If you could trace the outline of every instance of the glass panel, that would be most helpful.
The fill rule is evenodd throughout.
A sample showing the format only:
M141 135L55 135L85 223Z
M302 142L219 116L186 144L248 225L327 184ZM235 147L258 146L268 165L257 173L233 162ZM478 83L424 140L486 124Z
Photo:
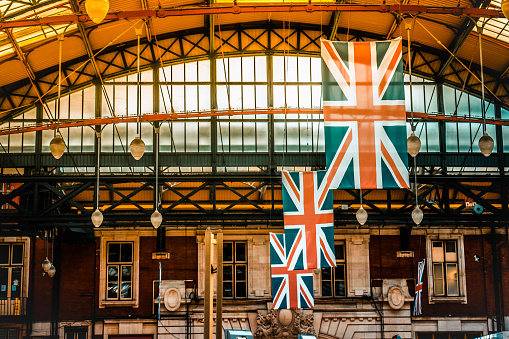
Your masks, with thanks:
M331 268L326 268L322 269L322 281L324 280L329 281L327 280L331 280L332 276L331 272Z
M199 90L199 95L198 99L199 103L199 110L202 111L206 110L210 110L210 85L200 85L198 86Z
M445 261L450 262L456 262L457 260L456 241L446 241L445 244Z
M247 266L245 265L236 265L236 280L239 281L244 281L246 280Z
M0 244L0 265L8 265L9 263L9 252L10 246L6 244L2 244L1 246Z
M256 108L264 108L268 107L267 94L267 86L265 85L257 85L256 88ZM263 117L259 114L257 118L261 118Z
M336 260L344 260L344 244L335 244L335 250Z
M233 266L231 265L224 265L223 268L223 280L226 281L232 281L233 279Z
M345 280L345 266L343 265L338 265L335 269L335 280Z
M233 283L231 282L224 282L223 285L223 294L225 298L229 298L233 297Z
M245 82L254 82L254 57L243 57L242 60L242 81Z
M251 152L256 151L255 127L255 123L253 122L244 122L243 124L244 140L243 139L244 145L244 151L247 152Z
M7 268L0 268L0 299L6 299L7 297L7 292L8 294L7 288L9 284L8 283L8 275L9 269Z
M240 242L238 243L236 243L236 248L235 253L236 255L235 260L238 262L242 262L246 261L246 243Z
M9 329L8 332L8 339L17 339L19 338L18 331L17 329Z
M198 111L198 89L196 85L186 85L185 87L186 105L185 110L189 112L190 111Z
M120 244L118 243L109 243L108 246L108 262L119 262L120 260Z
M132 262L132 243L122 243L121 246L121 259L120 257L121 262Z
M322 296L324 297L328 297L332 296L332 285L331 281L323 281L322 279ZM323 272L322 275L323 277Z
M444 284L443 277L442 264L433 264L433 268L434 286L434 295L438 296L440 295L444 295Z
M336 281L335 284L335 295L338 296L346 296L345 282L343 281Z
M11 288L11 298L18 298L21 296L22 284L22 268L20 267L14 267L16 268L12 268L12 273L11 271L12 276L11 279L12 283Z
M131 299L131 282L127 282L129 283L123 283L121 284L122 288L121 293L121 298L124 299Z
M257 151L266 152L268 151L268 123L264 122L262 123L256 123L256 129L257 137L256 141L257 147Z
M267 80L267 57L265 56L255 56L255 81L260 82L266 82Z
M200 122L199 125L199 151L204 152L210 152L211 150L211 123L209 122Z
M247 297L246 288L247 285L246 282L236 282L236 289L235 293L237 298L243 298Z
M299 82L310 82L311 78L311 70L310 68L311 66L309 57L298 57L298 78Z
M108 266L108 282L114 282L118 281L118 267L116 266Z
M198 73L199 81L202 82L206 82L210 81L210 62L209 60L205 60L203 61L198 61Z
M79 331L77 334L77 339L86 339L87 335L88 334L84 331Z
M322 81L321 74L321 65L322 61L321 58L311 58L311 81L314 82L320 82Z
M186 122L186 135L185 133L186 141L186 151L193 152L197 152L198 150L198 122Z
M233 58L229 58L229 70L228 69L227 67L227 72L229 71L229 76L228 81L231 82L239 82L241 81L242 67L241 62L241 58L237 57Z
M23 251L24 245L22 244L13 244L12 247L12 264L14 265L18 265L23 264Z
M441 241L437 241L432 243L432 256L433 262L442 262L444 261L443 244Z
M252 109L256 107L255 98L255 86L251 85L244 85L242 88L243 94L242 99L243 97L243 109Z
M107 289L108 288L107 298L110 299L117 299L118 287L117 283L108 283Z
M198 73L197 62L188 62L184 64L185 66L185 78L186 82L196 82L198 78Z
M184 80L184 64L178 64L172 66L172 76L171 81L176 82L183 82ZM168 74L165 75L168 77Z
M447 293L450 297L451 296L459 295L458 286L458 277L457 264L446 264L447 276Z
M132 266L122 266L122 279L121 279L123 282L132 281Z
M242 135L242 123L240 122L232 122L230 123L229 134L230 138L229 141L230 147L230 151L239 152L243 151L242 150L242 144L243 140ZM223 135L223 140L224 142L225 135Z

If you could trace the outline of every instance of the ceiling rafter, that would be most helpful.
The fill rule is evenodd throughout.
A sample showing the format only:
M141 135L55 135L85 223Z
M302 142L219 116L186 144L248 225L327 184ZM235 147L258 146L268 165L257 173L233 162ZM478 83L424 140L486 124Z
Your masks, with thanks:
M445 61L442 64L437 74L438 78L442 77L455 57L455 56L462 46L476 25L479 18L472 18L467 16L464 20L461 26L458 30L458 34L456 34L452 42L448 47L449 51L451 51L452 55L449 55ZM474 8L484 9L488 7L492 0L477 0Z

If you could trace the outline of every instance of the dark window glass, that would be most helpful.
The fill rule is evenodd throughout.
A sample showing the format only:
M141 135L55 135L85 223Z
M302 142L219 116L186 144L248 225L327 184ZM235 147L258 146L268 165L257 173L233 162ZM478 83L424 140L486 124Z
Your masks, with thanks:
M236 261L246 261L246 243L238 242L240 243L236 243Z
M346 296L345 284L344 281L336 281L335 289L336 293L336 296Z
M346 292L345 283L346 279L345 272L345 247L344 243L335 243L336 259L336 268L326 268L322 269L321 273L321 277L322 297L342 297L346 296Z
M132 262L132 243L122 243L121 246L121 256L120 261L125 263L130 262Z
M227 265L223 266L223 280L226 281L231 281L233 280L232 267L231 265Z
M448 253L455 253L456 251L455 246L456 248L456 242L454 241L446 241L445 251Z
M121 296L123 299L130 299L131 297L131 283L129 282L125 283L122 283L122 287Z
M434 333L434 339L449 339L449 333Z
M116 283L108 283L108 293L107 298L110 299L116 299L118 294L117 295L118 289L118 284Z
M331 270L330 268L324 268L326 269L322 269L322 280L325 280L330 281L332 277Z
M233 243L223 243L223 261L225 262L229 262L233 261Z
M223 294L224 297L233 297L233 293L232 286L233 286L232 282L224 282L223 285L224 289Z
M8 293L7 289L9 285L8 279L8 275L9 269L7 268L0 268L0 299L6 299L8 295L7 293Z
M11 276L12 274L11 281L12 281L11 286L11 298L19 298L21 297L22 279L21 281L22 275L22 268L20 267L13 267L15 268L12 268Z
M246 282L237 282L236 285L236 291L235 291L237 299L238 298L243 298L247 297L246 290Z
M17 339L18 337L18 330L16 329L9 329L8 337L10 337L7 339Z
M344 260L344 244L336 244L335 247L336 260Z
M331 281L322 281L322 296L327 297L331 297L332 295L332 286Z
M8 265L9 263L9 253L10 245L0 245L0 265Z
M122 266L122 281L131 281L131 276L132 266Z
M237 265L236 268L236 280L241 280L245 281L246 279L246 271L247 267L244 265Z
M108 246L108 262L112 263L116 262L120 262L120 244L118 243L109 243Z
M23 244L16 244L12 246L12 264L15 265L19 265L23 264Z
M417 335L417 339L433 339L433 333L418 333Z
M442 243L440 242L433 242L432 246L435 247L442 247Z

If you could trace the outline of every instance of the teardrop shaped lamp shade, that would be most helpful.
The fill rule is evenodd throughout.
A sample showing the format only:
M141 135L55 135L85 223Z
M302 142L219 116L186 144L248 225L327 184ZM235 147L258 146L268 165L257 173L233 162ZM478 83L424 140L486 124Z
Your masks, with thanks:
M408 153L413 157L414 157L418 154L421 147L421 142L419 138L412 132L410 136L408 137L407 141L407 145Z
M151 222L154 228L158 228L161 224L163 220L162 215L157 209L152 213L151 218Z
M356 218L359 223L361 226L365 224L367 220L368 216L368 214L366 210L361 206L356 213Z
M85 5L85 7L87 14L94 23L99 24L104 19L108 12L109 7L109 3L108 0L86 0Z
M140 160L144 154L145 150L145 144L141 138L137 136L133 140L130 145L130 151L132 155L135 160Z
M95 227L98 227L102 224L103 220L103 215L101 211L97 208L93 213L91 217L92 222Z
M484 133L484 135L479 139L479 143L478 144L481 151L484 156L486 157L490 156L493 150L494 146L494 142L492 138L486 133Z
M63 154L64 154L66 147L65 143L61 136L57 134L51 141L50 144L50 150L55 159L60 159Z
M419 226L421 223L423 219L423 212L417 205L412 212L411 216L416 225Z

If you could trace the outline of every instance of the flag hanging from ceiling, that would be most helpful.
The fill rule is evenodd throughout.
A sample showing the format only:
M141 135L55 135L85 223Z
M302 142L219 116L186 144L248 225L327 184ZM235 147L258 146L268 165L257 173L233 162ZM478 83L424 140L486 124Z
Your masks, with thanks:
M333 191L329 191L329 183L325 171L305 172L294 172L282 171L282 187L285 236L285 242L287 253L288 269L293 270L324 268L335 267L334 225L333 202Z
M270 249L271 269L272 285L273 307L275 309L304 308L311 308L314 306L313 283L313 270L289 270L287 264L285 248L285 234L280 234L270 233Z
M415 297L413 314L414 316L421 315L422 313L422 309L421 305L422 297L423 281L422 281L425 264L425 259L422 259L424 260L418 263L418 267L417 282L415 290Z
M401 39L394 40L375 42L334 42L325 40L321 40L323 108L324 116L325 147L327 168L331 170L332 189L355 189L408 188L408 159L406 141L406 115L403 73Z

